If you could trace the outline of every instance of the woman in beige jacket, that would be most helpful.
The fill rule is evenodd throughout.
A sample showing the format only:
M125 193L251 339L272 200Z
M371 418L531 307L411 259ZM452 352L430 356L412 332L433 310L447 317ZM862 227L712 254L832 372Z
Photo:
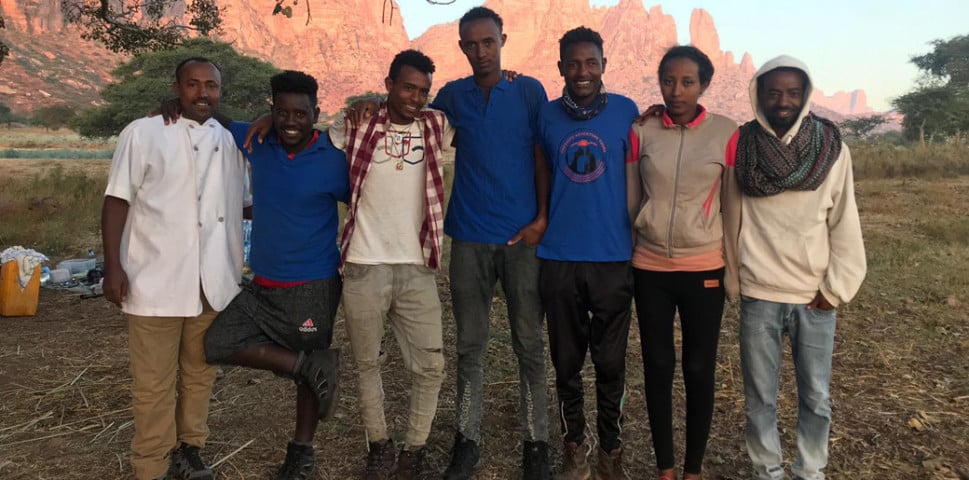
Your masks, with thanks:
M686 393L686 443L683 479L700 479L702 461L712 419L717 348L725 295L736 296L736 280L728 281L725 289L723 246L723 225L730 215L721 215L722 199L735 183L732 177L732 156L726 149L738 126L733 120L707 111L698 101L711 82L714 68L708 57L693 46L678 46L670 49L660 63L658 76L665 106L663 115L634 126L630 135L631 150L628 192L630 211L634 224L635 248L633 259L636 303L644 362L646 399L659 479L673 480L672 387L676 357L673 335L675 313L679 312L683 339L682 366Z

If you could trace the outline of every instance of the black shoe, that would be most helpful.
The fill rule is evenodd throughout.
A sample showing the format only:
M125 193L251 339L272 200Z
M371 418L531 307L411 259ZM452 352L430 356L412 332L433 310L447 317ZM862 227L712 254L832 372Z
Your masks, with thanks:
M548 458L548 446L547 442L537 441L525 441L523 448L523 459L522 464L523 480L550 480L550 470Z
M286 456L283 464L277 472L276 480L304 480L309 479L316 469L314 450L312 446L297 445L291 441L288 443Z
M421 448L413 451L407 450L402 450L398 457L396 470L393 476L394 480L437 480L439 478L439 471L432 467L426 455L426 448Z
M461 433L457 433L455 439L450 463L443 476L444 480L466 480L470 478L474 471L478 466L480 459L480 452L477 443L464 437Z
M390 438L383 442L371 442L369 445L366 468L363 478L366 480L388 480L395 469L397 459L397 453L395 444Z
M212 470L201 457L199 453L199 447L181 443L179 447L172 452L172 465L170 471L171 477L175 479L188 480L213 480L214 478Z
M295 376L297 383L307 385L317 397L319 417L324 420L332 418L337 404L336 399L338 391L338 385L339 349L328 349L326 350L316 350L308 352L300 352L297 362Z

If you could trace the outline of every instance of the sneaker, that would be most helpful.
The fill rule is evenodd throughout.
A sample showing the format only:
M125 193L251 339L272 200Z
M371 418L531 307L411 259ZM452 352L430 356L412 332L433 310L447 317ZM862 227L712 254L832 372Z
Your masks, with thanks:
M338 385L339 349L327 349L304 352L300 352L295 370L295 377L297 382L308 386L317 397L319 417L324 420L332 418L337 404L335 400L338 392Z
M214 480L213 472L199 454L200 448L192 445L181 443L172 453L172 465L170 470L172 478L183 480Z
M401 450L397 462L397 467L393 478L396 480L436 480L440 478L439 473L430 464L426 454L426 448L423 447L413 451L407 450Z
M385 480L389 479L394 470L397 461L396 456L396 447L394 443L390 438L382 442L373 442L369 443L369 449L367 459L366 469L363 478L365 480Z
M622 463L622 449L621 447L607 453L604 449L598 449L595 480L629 480L629 477Z
M591 477L591 468L588 462L588 457L592 448L584 442L580 444L572 442L567 442L564 447L564 457L562 467L560 471L555 477L556 480L589 480Z
M550 473L548 457L548 443L540 441L525 441L523 448L523 460L522 464L523 480L550 480Z
M288 444L285 459L283 464L277 472L276 480L304 480L309 479L316 469L314 450L313 446L298 445L291 441Z
M451 457L450 463L443 476L444 480L465 480L470 479L475 469L478 467L480 459L480 452L477 443L465 437L459 432L456 435Z

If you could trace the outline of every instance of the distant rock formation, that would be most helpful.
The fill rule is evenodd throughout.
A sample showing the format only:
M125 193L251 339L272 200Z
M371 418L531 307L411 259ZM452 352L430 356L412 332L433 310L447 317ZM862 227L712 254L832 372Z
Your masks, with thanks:
M276 0L223 0L224 24L220 39L232 43L239 51L271 62L281 68L303 70L317 77L321 88L321 108L331 114L342 108L345 97L367 91L382 91L390 60L400 50L412 47L426 52L435 62L434 90L448 81L470 75L470 68L458 45L457 21L432 27L413 41L408 40L396 2L392 19L380 0L312 1L312 17L308 24L301 5L294 9L293 18L269 15ZM659 60L666 49L677 43L676 23L659 5L646 10L641 0L621 0L614 7L592 7L587 0L489 0L484 4L503 15L508 41L502 51L502 67L538 78L545 86L551 99L559 96L563 84L556 67L559 37L566 31L583 24L602 33L608 62L604 80L609 90L632 97L642 108L661 101L656 75ZM98 89L109 81L111 69L126 58L81 39L74 29L65 25L59 0L2 0L0 8L8 27L0 35L11 48L11 54L0 67L0 100L22 114L40 106L66 102L85 108L99 103ZM706 10L694 9L689 25L691 42L710 56L717 70L712 84L701 101L706 107L742 122L752 117L746 88L757 66L746 51L736 63L734 52L722 51L714 20ZM814 103L841 115L869 112L864 91L839 92L828 98L816 89ZM184 5L177 5L172 11L184 12Z

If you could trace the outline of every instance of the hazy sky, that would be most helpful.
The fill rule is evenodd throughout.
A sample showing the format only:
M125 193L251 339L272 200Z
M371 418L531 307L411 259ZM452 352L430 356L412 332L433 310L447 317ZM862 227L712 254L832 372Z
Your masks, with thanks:
M865 89L870 107L879 111L890 109L890 99L910 91L918 78L918 71L908 60L913 55L931 51L930 41L969 33L969 0L816 0L808 2L794 2L782 0L674 0L666 1L642 0L647 9L658 4L676 20L680 43L689 43L689 21L692 8L702 8L711 13L718 31L721 49L733 51L738 61L744 51L750 52L756 67L779 54L790 54L808 63L816 86L829 95L840 90ZM430 5L424 0L397 0L408 35L415 38L431 25L455 20L471 7L483 4L484 0L457 0L449 6ZM588 0L592 5L611 6L619 0ZM577 18L576 27L583 22ZM506 23L515 20L504 18Z

